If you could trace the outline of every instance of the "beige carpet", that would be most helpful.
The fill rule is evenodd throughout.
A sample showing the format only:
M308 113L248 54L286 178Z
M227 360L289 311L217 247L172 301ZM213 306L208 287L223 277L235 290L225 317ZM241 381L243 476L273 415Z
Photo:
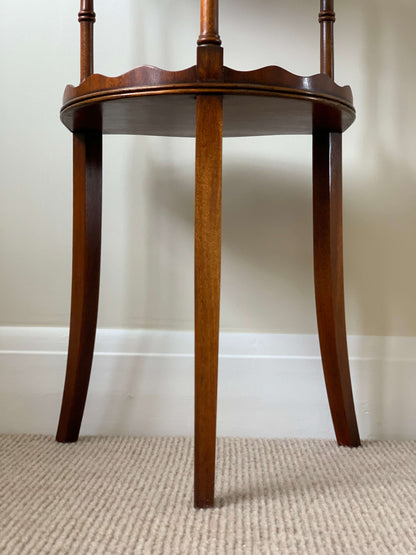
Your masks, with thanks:
M209 510L195 510L192 505L192 440L180 438L147 438L93 437L82 438L77 444L56 444L52 437L0 435L0 551L1 555L46 554L257 554L416 554L416 442L367 442L359 449L338 448L334 441L223 439L218 440L216 508Z

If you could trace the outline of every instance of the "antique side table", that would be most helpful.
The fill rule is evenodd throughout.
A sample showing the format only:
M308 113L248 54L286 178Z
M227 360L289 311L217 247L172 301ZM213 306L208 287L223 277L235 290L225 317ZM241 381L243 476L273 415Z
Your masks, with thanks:
M93 0L81 0L79 19L81 27L81 82L77 87L66 86L60 119L73 134L73 262L70 332L66 378L57 438L61 442L77 441L86 399L92 362L96 329L99 287L101 228L102 134L133 134L196 137L195 202L195 507L211 507L214 502L217 383L220 283L222 144L223 137L287 134L313 134L313 230L315 290L319 337L327 392L337 441L341 445L356 446L360 444L351 386L345 327L342 249L342 134L355 120L351 89L334 83L333 26L335 19L333 0L320 0L321 50L321 73L307 77L297 76L275 65L251 71L237 71L223 66L223 51L218 31L218 0L201 0L201 27L198 41L196 66L174 73L150 66L140 67L113 79L93 72L93 26L95 19Z

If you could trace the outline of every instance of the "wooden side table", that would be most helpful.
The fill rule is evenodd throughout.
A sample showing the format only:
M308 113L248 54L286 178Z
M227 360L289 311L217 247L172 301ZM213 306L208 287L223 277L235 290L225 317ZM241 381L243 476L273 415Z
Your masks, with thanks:
M245 73L223 66L223 51L218 31L218 0L201 0L201 29L198 41L196 65L182 71L172 72L149 66L140 67L118 77L107 77L93 72L93 0L81 0L79 19L81 26L81 81L78 87L66 86L60 119L73 134L74 192L73 225L73 264L70 332L66 379L57 437L60 442L77 441L86 398L93 355L98 306L101 230L102 134L133 134L196 137L195 216L195 507L211 507L214 502L217 382L220 284L222 144L223 137L283 134L313 134L313 204L315 289L319 335L327 392L337 440L340 445L356 446L360 444L351 388L345 326L342 249L342 133L354 122L355 114L350 87L339 87L333 80L333 24L335 20L333 0L320 0L321 48L321 72L309 77L300 77L274 65Z

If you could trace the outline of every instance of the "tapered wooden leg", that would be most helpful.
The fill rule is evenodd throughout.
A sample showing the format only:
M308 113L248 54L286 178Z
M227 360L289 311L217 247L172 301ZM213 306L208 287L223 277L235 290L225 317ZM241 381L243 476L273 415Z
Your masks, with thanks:
M95 339L99 289L101 234L102 174L102 135L96 131L86 133L73 134L73 255L71 313L68 355L66 377L59 424L56 439L61 442L77 441L78 437L88 389Z
M222 96L197 96L196 121L196 175L195 198L195 506L201 508L214 506L214 495L216 436L217 382L219 327L220 276L221 256L221 196L222 174Z
M330 408L338 445L359 446L360 440L356 419L351 385L346 337L344 299L342 232L342 134L337 132L315 132L313 138L313 193L314 259L315 288L318 328L324 373Z

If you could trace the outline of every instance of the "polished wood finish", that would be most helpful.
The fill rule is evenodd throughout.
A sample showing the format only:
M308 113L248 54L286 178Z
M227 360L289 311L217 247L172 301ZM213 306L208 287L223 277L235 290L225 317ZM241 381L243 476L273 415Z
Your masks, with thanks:
M94 11L94 7L93 0L81 0L80 11L78 15L78 19L80 23L80 78L81 82L93 73L94 69L93 52L93 26L96 19L96 15Z
M313 136L313 222L315 293L319 336L325 380L332 418L338 443L341 445L358 446L360 442L354 407L350 376L346 336L344 301L342 221L342 135L338 132L315 132Z
M195 364L194 479L194 503L197 508L213 507L214 501L216 441L217 388L220 305L221 235L222 157L223 125L223 95L209 94L200 91L196 94L195 117L195 257L194 265L195 279L194 293L195 297ZM198 40L196 72L197 88L202 88L204 84L223 82L223 51L218 33L218 0L201 0L201 34Z
M222 45L218 31L218 13L219 9L218 4L218 0L201 0L200 5L201 6L200 11L201 16L200 19L200 35L197 42L199 46L212 44L217 45Z
M67 370L61 415L57 436L58 441L75 441L78 436L87 393L93 353L98 302L101 212L101 134L131 134L196 137L195 215L195 507L211 507L214 502L217 383L221 250L221 182L223 137L282 134L313 134L313 187L315 284L318 324L323 366L330 407L338 443L353 446L360 444L351 389L345 328L342 256L342 220L341 135L355 120L355 112L350 87L339 87L334 81L334 49L333 26L335 19L333 0L320 0L321 70L319 74L305 77L295 75L278 66L270 66L248 71L238 71L224 66L218 26L218 0L201 0L201 21L195 66L179 71L167 71L151 66L139 67L115 78L93 73L93 24L95 20L92 0L82 0L79 18L81 25L81 84L65 88L61 120L74 134L74 229L73 280L70 335Z
M77 441L83 414L89 381L94 347L97 317L100 268L102 184L102 137L100 132L90 132L83 134L74 133L73 138L73 246L71 311L70 330L66 376L61 412L56 439L61 442Z
M252 71L238 71L225 67L218 68L218 61L222 62L222 48L206 46L198 48L198 65L181 71L170 72L149 66L143 66L118 77L110 78L94 74L77 87L67 86L60 118L71 131L88 130L100 130L105 134L133 134L195 137L195 110L196 96L200 94L222 94L224 98L224 137L284 134L311 134L314 129L336 129L343 132L351 125L355 118L350 87L339 87L328 76L319 74L308 77L297 76L277 66L270 66ZM214 55L214 61L208 68L204 58L205 54Z
M319 19L321 31L320 54L320 61L321 59L320 69L321 73L327 75L333 79L334 77L334 33L333 28L335 20L334 4L334 0L320 0L321 10L319 14Z
M195 462L195 506L200 507L208 507L213 505L214 497L217 387L220 291L221 243L221 193L222 171L222 96L201 95L196 98L196 130L195 215Z

